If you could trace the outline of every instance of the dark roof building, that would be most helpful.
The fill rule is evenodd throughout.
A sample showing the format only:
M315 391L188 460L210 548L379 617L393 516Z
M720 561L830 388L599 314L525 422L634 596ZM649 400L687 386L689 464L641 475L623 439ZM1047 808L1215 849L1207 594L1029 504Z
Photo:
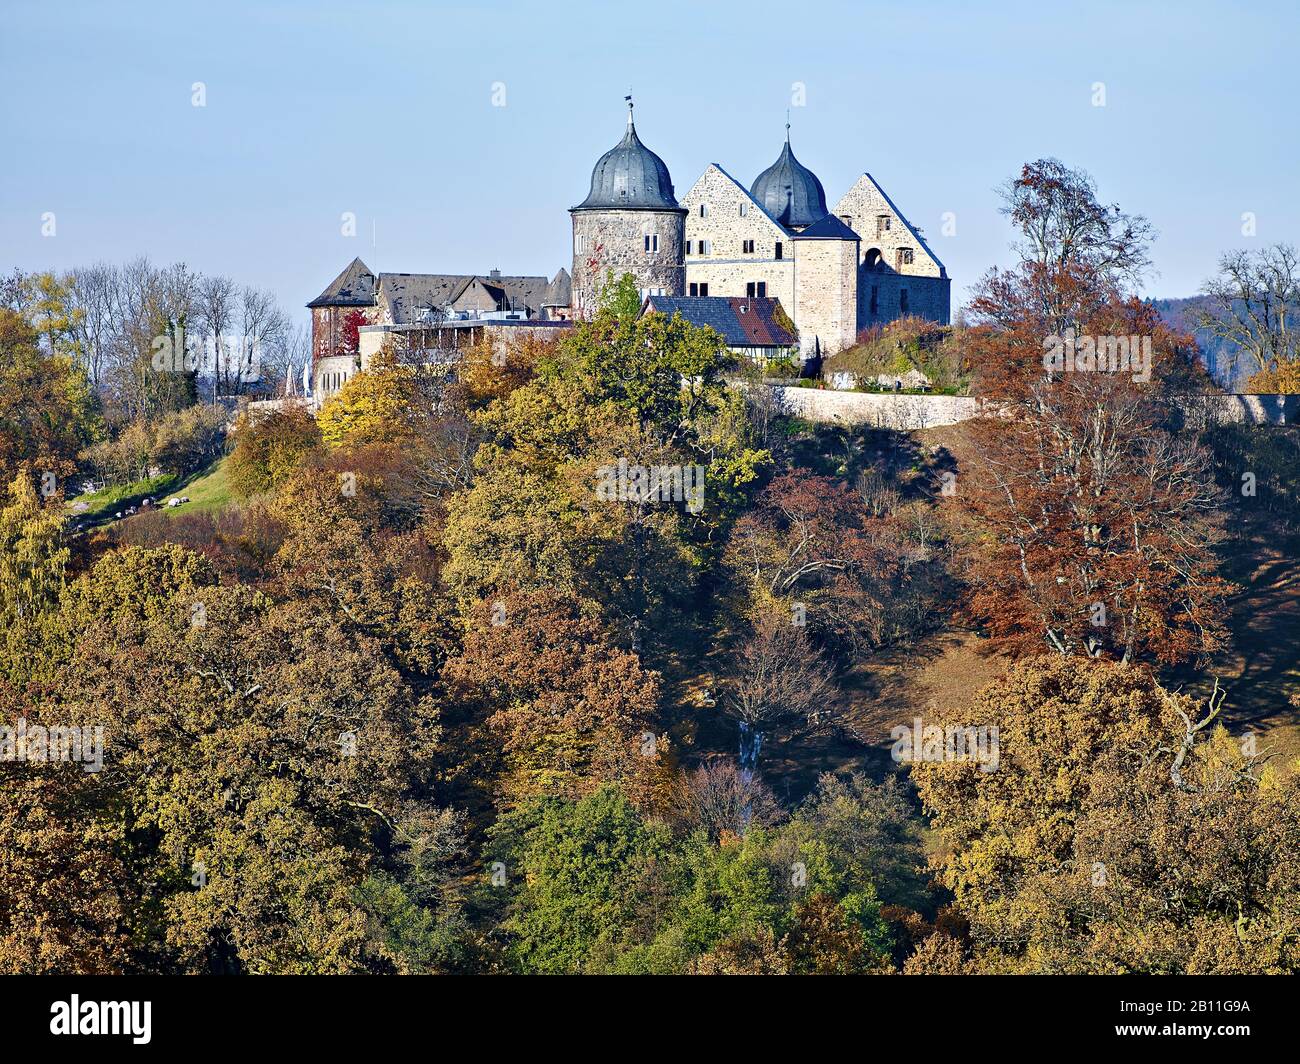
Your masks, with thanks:
M352 261L316 299L307 304L308 308L343 306L372 306L375 301L375 276L358 256Z
M637 209L648 210L678 210L672 181L668 169L660 157L642 144L637 135L629 103L626 132L620 143L600 157L593 168L589 196L573 210Z
M728 347L737 352L766 357L785 352L797 345L798 339L778 299L767 297L685 297L651 296L645 300L642 313L656 312L667 315L680 314L682 319L697 327L710 327L720 334Z
M756 178L750 190L752 196L770 216L788 229L799 229L817 222L829 213L822 184L815 174L796 159L791 149L787 125L786 142L777 160Z
M550 283L545 276L503 275L494 269L486 276L395 273L380 274L378 282L378 299L392 325L417 322L431 314L515 312L534 318L541 309L543 297Z
M860 241L859 235L838 217L832 214L828 214L822 218L794 235L794 240L843 240Z

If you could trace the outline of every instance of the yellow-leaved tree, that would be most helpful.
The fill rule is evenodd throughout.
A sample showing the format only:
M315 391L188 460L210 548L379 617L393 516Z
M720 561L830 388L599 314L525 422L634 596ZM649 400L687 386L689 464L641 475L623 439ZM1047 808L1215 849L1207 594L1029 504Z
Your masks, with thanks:
M401 365L393 354L386 349L376 354L366 369L351 377L336 394L327 400L316 417L323 441L330 446L394 442L411 434L408 415L411 408L411 374L408 368Z

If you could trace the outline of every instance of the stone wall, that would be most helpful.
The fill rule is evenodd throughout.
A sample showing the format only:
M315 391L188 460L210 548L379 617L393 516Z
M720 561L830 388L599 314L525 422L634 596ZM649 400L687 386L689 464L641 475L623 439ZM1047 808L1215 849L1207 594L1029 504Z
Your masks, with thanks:
M858 328L862 329L910 314L945 324L949 324L951 311L951 284L942 263L869 174L864 174L835 206L833 213L858 233L862 241L860 253ZM911 251L912 263L900 262L899 252ZM901 292L907 291L907 309L902 308ZM876 289L873 311L872 287Z
M686 209L685 236L692 251L685 256L687 295L691 284L708 284L708 296L748 296L747 284L765 282L767 296L779 299L788 314L794 315L794 250L790 235L765 212L741 185L716 164L711 164L681 202ZM709 241L709 254L701 254L700 241ZM744 241L753 241L753 252L744 251ZM776 258L778 243L782 257Z
M682 296L685 290L683 210L575 209L571 211L573 226L572 306L575 317L590 318L598 306L599 294L609 271L617 278L626 273L632 273L643 294L650 290L669 296ZM647 251L645 245L646 236L658 237L658 250Z
M799 332L801 353L806 359L818 351L824 356L831 355L853 345L857 334L857 241L836 239L800 239L795 242L795 312L793 317Z
M851 392L772 385L775 404L779 412L819 422L849 425L865 425L909 431L957 423L978 416L982 401L970 396L908 395Z
M970 396L914 395L849 392L769 384L779 412L817 422L850 425L868 425L908 431L953 424L978 416L986 407L982 400ZM1207 395L1187 398L1182 403L1188 429L1198 429L1208 422L1222 424L1237 423L1287 425L1300 422L1300 395Z

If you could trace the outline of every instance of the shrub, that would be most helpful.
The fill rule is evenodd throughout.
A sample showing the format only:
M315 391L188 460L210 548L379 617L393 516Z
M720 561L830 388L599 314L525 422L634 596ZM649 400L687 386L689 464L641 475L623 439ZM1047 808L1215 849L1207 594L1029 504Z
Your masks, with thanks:
M303 405L290 405L279 411L255 416L246 413L241 416L234 430L234 448L227 463L227 478L232 493L241 500L269 491L282 482L296 469L305 455L320 444L320 432L315 421Z

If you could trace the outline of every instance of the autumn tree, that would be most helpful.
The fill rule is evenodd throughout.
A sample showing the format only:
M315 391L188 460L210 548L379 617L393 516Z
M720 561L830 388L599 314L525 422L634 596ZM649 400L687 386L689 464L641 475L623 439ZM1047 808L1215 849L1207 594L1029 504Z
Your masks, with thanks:
M69 587L50 631L64 633L50 683L33 693L34 712L46 719L103 725L106 763L78 812L106 833L116 824L132 825L117 850L133 872L119 887L122 921L135 945L113 960L116 970L295 972L362 972L393 961L375 924L401 912L365 908L359 890L368 876L384 875L424 909L433 901L418 888L420 861L403 871L403 852L419 849L437 821L428 788L441 732L432 699L410 676L419 666L382 631L355 621L347 612L282 587L278 599L248 586L219 587L207 563L178 547L111 552Z
M461 651L447 663L445 674L452 698L476 711L468 718L471 727L485 726L505 758L495 800L506 809L537 795L584 796L604 783L619 783L642 802L655 801L660 760L667 753L656 733L660 681L658 675L643 668L634 655L616 647L590 609L571 597L550 591L509 594L474 611Z
M863 504L863 498L841 480L798 470L776 476L755 498L753 507L734 523L724 556L730 575L743 592L745 601L737 607L752 616L772 610L782 611L835 651L858 651L869 648L910 632L909 607L914 596L923 593L923 582L915 581L920 560L893 514L872 514Z
M936 723L963 727L984 724L997 727L998 767L994 772L968 759L913 762L912 774L945 846L941 877L970 923L975 965L986 972L1165 973L1294 972L1300 964L1296 951L1299 820L1294 777L1264 765L1252 741L1230 736L1219 724L1220 699L1203 702L1166 691L1141 668L1079 659L1045 658L1022 662L982 691L967 711L941 710Z
M1216 576L1211 552L1224 499L1210 475L1209 456L1189 437L1175 431L1170 396L1190 379L1188 340L1165 329L1153 307L1141 304L1124 290L1146 259L1147 225L1097 201L1090 178L1050 160L1029 165L1009 189L1006 210L1021 235L1021 260L1012 270L992 272L982 280L972 305L977 325L967 333L986 411L969 426L974 462L950 483L959 509L969 521L964 554L972 617L1000 642L1022 653L1048 647L1062 653L1175 661L1208 654L1223 640L1222 603L1228 586ZM1123 341L1127 361L1102 354L1108 337ZM1051 361L1077 341L1082 362Z
M20 469L54 474L61 479L75 472L77 454L99 435L101 427L97 404L82 368L64 353L45 353L39 348L37 330L18 313L0 307L0 477L7 483Z
M253 415L250 411L242 414L233 431L233 447L227 463L227 477L234 495L244 498L269 491L288 477L307 453L319 443L320 431L315 420L304 406L291 404L281 410Z

